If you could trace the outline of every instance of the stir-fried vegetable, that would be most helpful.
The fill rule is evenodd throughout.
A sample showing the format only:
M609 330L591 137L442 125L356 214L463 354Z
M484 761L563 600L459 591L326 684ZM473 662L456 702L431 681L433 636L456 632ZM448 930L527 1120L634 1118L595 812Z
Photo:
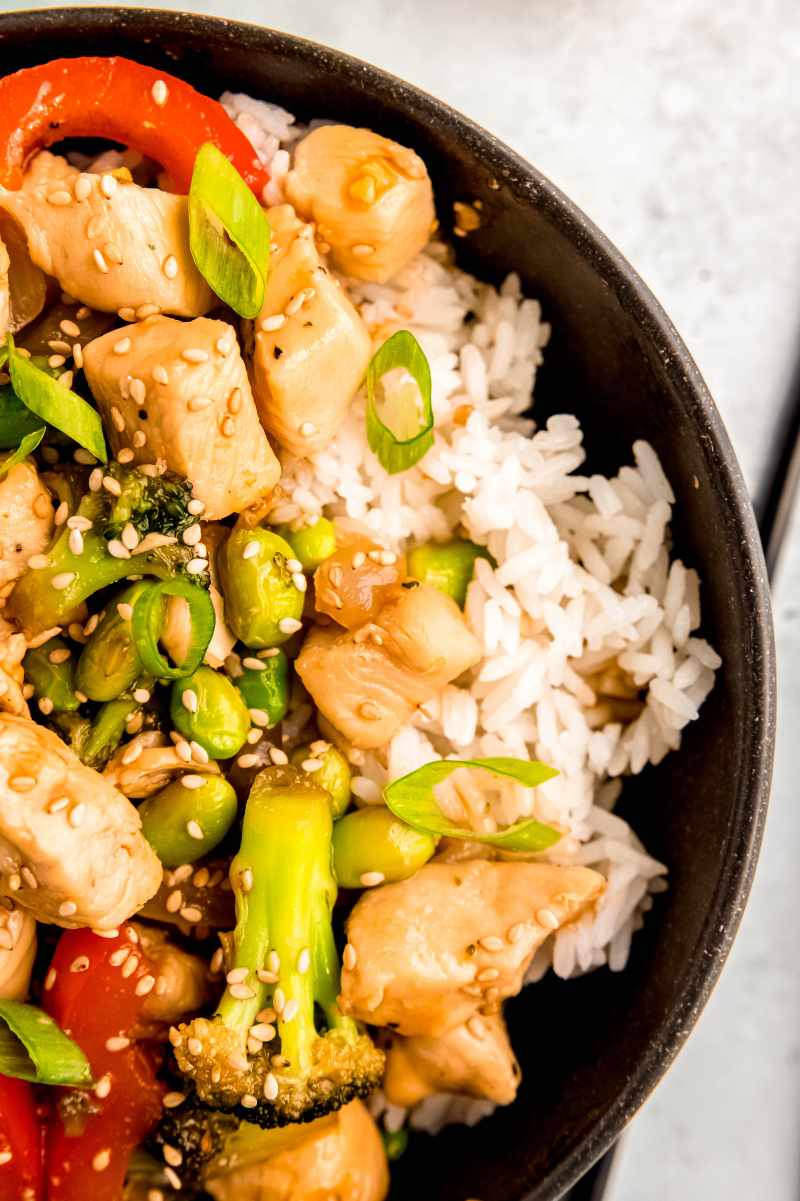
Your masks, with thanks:
M83 1052L59 1027L53 1019L35 1006L14 1000L0 1000L0 1069L4 1075L40 1084L87 1087L92 1084L91 1070Z
M25 1081L0 1075L0 1196L7 1198L24 1198L28 1201L43 1201L43 1174L42 1133L32 1089Z
M0 186L19 188L25 164L35 150L71 136L104 137L135 149L162 164L175 191L187 194L197 153L202 144L212 142L230 160L259 199L269 178L249 143L218 102L207 98L177 77L122 57L90 57L57 60L16 72L0 80Z
M213 606L208 592L183 579L172 579L153 584L138 594L134 601L131 620L133 641L144 668L152 675L163 680L178 680L191 675L201 663L214 632L215 618ZM180 664L172 666L160 650L158 644L165 616L165 601L167 597L181 597L188 606L191 634L185 657Z
M108 457L101 421L97 412L86 400L59 382L16 349L10 333L7 339L8 368L13 391L26 407L41 420L61 431L101 461L106 462Z
M150 585L144 582L137 582L111 598L103 617L81 653L75 676L75 686L90 699L101 702L112 701L131 688L144 671L132 629L133 606L138 598Z
M409 575L438 588L451 597L463 608L469 584L473 577L475 562L478 558L492 560L487 550L466 539L454 539L444 543L428 543L413 549L408 556L408 567Z
M292 550L288 543L276 533L262 528L234 530L227 540L218 561L227 621L233 631L250 648L264 648L276 646L286 641L299 629L304 601L304 576L291 570Z
M251 718L267 728L275 726L286 715L289 704L290 670L289 660L282 648L271 648L274 652L268 658L260 659L254 656L244 656L260 665L243 666L241 675L236 678L236 684L246 705L251 712Z
M330 800L331 812L335 821L345 813L351 801L351 769L346 757L335 747L324 742L304 744L294 750L291 757L292 764L302 769L313 783L327 792Z
M24 660L25 679L33 686L35 696L43 713L54 712L73 712L79 707L79 700L76 695L75 662L70 648L63 639L56 637L27 653Z
M280 527L278 531L290 545L293 553L305 571L314 571L336 551L337 541L335 526L328 518L320 517L315 521L295 529L286 526Z
M348 888L361 888L386 882L390 883L409 878L432 857L436 849L437 838L401 821L383 806L368 806L343 817L335 826L333 835L334 871L339 884Z
M240 693L226 676L210 667L202 665L190 675L175 681L172 687L170 710L173 724L188 740L198 743L212 759L227 759L237 754L244 744L250 725L249 714Z
M238 808L236 793L230 783L220 774L202 774L178 779L143 802L139 809L143 833L163 864L170 869L185 863L193 863L211 852L223 839L236 819Z
M409 469L425 455L433 444L433 412L431 398L431 375L427 358L413 334L406 330L400 330L387 340L374 355L367 369L367 405L366 428L368 444L388 473L393 474Z
M41 442L45 432L45 427L41 426L23 437L17 449L0 464L0 480L17 464L21 462L31 454Z

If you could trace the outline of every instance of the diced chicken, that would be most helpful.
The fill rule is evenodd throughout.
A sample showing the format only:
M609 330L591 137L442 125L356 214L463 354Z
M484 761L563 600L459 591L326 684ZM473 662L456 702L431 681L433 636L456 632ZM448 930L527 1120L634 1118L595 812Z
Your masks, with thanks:
M0 907L0 999L23 1000L27 997L36 949L36 920L32 915L5 897L6 903L12 908Z
M70 928L86 926L101 930L116 928L156 892L162 877L161 864L141 833L141 823L135 808L99 774L82 764L70 749L50 730L23 718L0 713L0 888L41 920Z
M219 303L194 264L189 249L187 198L153 188L143 188L133 182L110 175L81 174L64 159L43 151L32 162L19 191L0 190L0 208L10 215L24 232L32 263L57 279L62 289L93 308L109 312L127 310L134 314L140 307L184 317L200 316Z
M406 577L406 557L388 551L364 535L348 534L340 539L336 551L318 567L314 575L316 610L330 617L345 629L354 629L373 619L385 601Z
M254 392L262 422L269 433L293 454L302 457L324 448L336 433L365 374L371 354L371 342L366 326L339 284L320 263L311 226L299 221L290 205L269 209L272 237L269 272L264 304L256 321L253 360Z
M193 483L195 496L205 504L205 517L211 521L239 511L270 493L280 474L280 467L261 426L233 327L223 321L201 318L187 323L157 315L121 330L112 331L88 345L83 356L88 383L103 414L114 451L131 446L136 464L161 462Z
M479 661L481 651L456 602L431 585L408 581L381 607L374 621L352 631L317 629L310 633L295 664L299 675L321 713L357 748L374 748L384 745L402 724L410 719L417 707L437 694L452 680Z
M205 1185L215 1201L306 1201L383 1201L388 1191L389 1177L385 1154L378 1130L363 1104L357 1099L336 1112L330 1120L323 1119L311 1125L307 1136L298 1145L289 1127L290 1148L263 1162L212 1179Z
M27 648L26 637L0 615L0 711L25 716L29 715L28 706L22 692L24 681L23 659Z
M193 762L187 742L185 743L187 758L183 757L176 746L157 731L150 730L142 733L129 741L112 756L102 774L107 784L129 798L143 799L152 795L167 786L175 775L188 772L204 774L220 772L215 761Z
M437 1037L419 1036L411 1038L394 1037L387 1053L383 1090L390 1103L405 1107L415 1106L426 1097L439 1092L453 1093L488 1099L498 1104L509 1104L514 1100L521 1074L510 1043L505 1023L500 1015L481 1016L475 1015L468 1022Z
M423 160L412 150L367 129L341 125L325 125L311 132L297 145L293 165L285 184L288 198L302 216L317 223L318 237L330 245L334 264L345 274L369 281L385 282L425 247L435 220L432 185Z
M49 492L41 481L32 461L27 459L14 465L0 481L0 595L7 593L11 584L26 570L27 562L32 556L42 553L49 544L53 530L54 512Z
M142 950L155 969L156 986L147 996L142 1009L142 1023L175 1023L199 1011L208 999L208 979L206 962L171 943L166 931L137 923L132 923L138 934Z
M39 316L47 301L48 285L44 272L31 261L25 236L12 217L0 209L0 334L4 337L7 332L15 333Z
M519 992L527 966L536 950L553 931L581 916L602 894L605 879L592 869L527 863L503 863L478 860L461 864L428 864L410 879L363 893L347 921L347 938L355 952L355 965L343 970L340 1004L344 1012L375 1025L387 1025L400 1034L436 1037L467 1022L478 1011L496 1010L502 1000Z

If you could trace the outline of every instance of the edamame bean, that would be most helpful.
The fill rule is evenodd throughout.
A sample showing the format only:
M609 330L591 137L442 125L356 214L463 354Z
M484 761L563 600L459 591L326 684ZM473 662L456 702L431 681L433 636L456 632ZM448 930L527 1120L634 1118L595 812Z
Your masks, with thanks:
M133 639L130 616L136 599L150 584L142 580L119 593L109 602L104 616L84 648L79 659L75 679L76 687L92 700L104 702L113 700L132 687L144 670Z
M429 543L415 548L408 556L408 575L434 586L451 597L463 608L466 598L467 588L473 577L475 561L479 558L492 559L488 551L466 539L456 539L446 543Z
M262 528L234 530L217 558L228 624L239 639L249 647L261 648L279 645L292 636L303 611L305 592L297 587L287 563L294 555L291 546L277 534Z
M221 775L210 774L203 777L203 785L189 789L178 779L144 801L138 811L142 821L142 832L164 865L171 869L185 863L191 863L206 855L221 842L236 819L238 804L234 789Z
M430 859L435 852L436 840L433 836L416 830L402 822L383 806L368 806L347 815L335 823L333 835L334 869L339 885L349 888L364 887L364 877L375 880L373 873L382 877L382 882L395 882L410 877Z
M351 771L347 759L337 748L331 745L321 753L312 753L311 743L295 749L291 756L291 764L305 769L311 781L327 791L330 797L332 817L335 821L343 815L349 806L351 795ZM309 770L303 766L309 763L320 763L320 766Z
M304 570L313 571L336 551L336 533L333 522L321 516L316 522L302 527L298 530L294 530L287 526L279 527L279 531L291 547L295 558L301 563Z
M284 651L278 648L277 653L260 661L263 665L261 669L243 668L243 673L235 682L248 709L261 710L268 716L267 728L271 728L285 717L289 703L289 661Z
M44 703L40 708L43 713L56 712L72 712L78 709L80 701L75 694L75 664L68 646L62 639L54 637L39 647L29 651L25 656L23 665L26 681L33 685L35 697Z
M189 740L194 740L214 759L226 759L236 754L244 744L250 727L249 713L240 693L227 677L210 667L202 664L192 675L174 681L171 691L170 712L174 727Z

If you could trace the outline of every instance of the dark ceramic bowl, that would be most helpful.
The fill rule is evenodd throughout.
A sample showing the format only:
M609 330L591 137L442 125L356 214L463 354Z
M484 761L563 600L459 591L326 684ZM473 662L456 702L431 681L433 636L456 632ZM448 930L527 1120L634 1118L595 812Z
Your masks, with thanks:
M484 217L480 230L456 244L461 264L495 281L512 269L520 272L525 291L540 299L554 332L536 387L536 414L573 410L583 423L594 468L607 470L629 459L632 440L645 437L655 446L679 498L673 527L677 552L702 574L704 631L725 661L700 720L687 729L680 752L626 784L623 808L653 854L670 866L670 884L634 941L629 968L619 976L603 970L571 983L548 978L509 1006L513 1041L524 1071L519 1100L469 1132L452 1127L434 1143L425 1136L415 1140L395 1169L392 1197L404 1201L555 1201L615 1139L674 1058L710 994L736 931L753 874L768 797L774 729L774 664L769 599L758 533L740 470L711 397L679 336L637 274L580 211L533 167L467 119L418 90L364 63L312 43L260 28L206 17L145 10L75 8L0 16L0 74L63 55L124 54L178 74L213 96L228 87L279 102L302 117L324 116L370 126L418 149L432 172L443 227L450 228L453 201L481 199Z

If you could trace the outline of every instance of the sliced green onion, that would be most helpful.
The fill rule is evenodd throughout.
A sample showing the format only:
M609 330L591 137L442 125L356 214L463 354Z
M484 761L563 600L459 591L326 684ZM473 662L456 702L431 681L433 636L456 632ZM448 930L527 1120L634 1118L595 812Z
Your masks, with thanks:
M142 592L135 602L131 621L134 644L145 669L153 677L163 680L178 679L192 674L201 664L214 632L215 624L214 608L209 594L203 587L184 580L176 579L156 583ZM187 602L191 627L191 634L187 653L182 663L173 666L161 652L158 645L162 630L165 613L164 599L171 596L181 597Z
M480 843L515 851L540 852L555 844L562 837L559 831L534 819L521 821L496 833L480 833L451 823L442 812L436 800L434 789L459 768L475 768L515 779L527 787L536 787L559 774L556 770L542 763L507 757L494 757L474 760L445 760L432 762L395 781L384 790L384 798L388 807L396 816L410 825L427 833Z
M93 1084L90 1065L81 1049L64 1033L53 1019L36 1006L12 1000L1 1000L0 1005L0 1074L40 1084L88 1087Z
M245 319L257 316L263 303L269 259L270 229L266 215L251 190L226 156L212 142L200 146L195 162L188 201L190 250L196 266L218 297Z
M17 448L0 466L0 480L10 471L12 467L21 462L34 451L41 441L45 432L45 427L41 426L24 437Z
M12 387L17 396L28 409L42 420L64 433L104 463L108 458L100 416L94 408L81 396L60 384L47 373L15 349L12 337L8 335L7 343L8 355L8 364Z
M41 427L41 420L22 403L9 384L0 386L0 449L10 449L16 447L24 437Z
M405 329L393 334L374 355L367 369L367 398L366 428L369 445L387 472L393 474L406 470L420 460L433 444L433 413L431 399L431 375L427 358L413 334Z

